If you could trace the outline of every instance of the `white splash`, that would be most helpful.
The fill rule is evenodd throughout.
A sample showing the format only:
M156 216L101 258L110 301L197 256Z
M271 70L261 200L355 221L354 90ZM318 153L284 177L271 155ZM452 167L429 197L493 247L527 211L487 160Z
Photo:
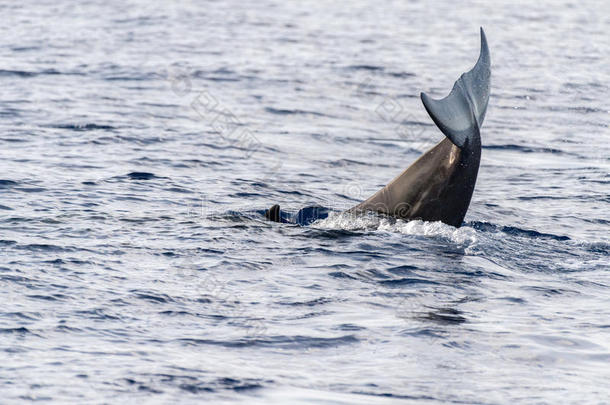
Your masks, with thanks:
M364 231L378 231L430 237L442 237L460 245L473 245L478 241L476 229L467 227L456 228L445 224L441 222L427 222L419 220L409 221L385 217L371 213L361 213L357 214L344 212L340 213L332 212L326 219L320 220L315 222L312 227L320 229L337 229L353 231L363 230Z

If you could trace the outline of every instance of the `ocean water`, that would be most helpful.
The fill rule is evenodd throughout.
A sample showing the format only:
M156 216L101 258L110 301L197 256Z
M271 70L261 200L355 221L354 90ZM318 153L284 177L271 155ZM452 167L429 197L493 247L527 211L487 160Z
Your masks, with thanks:
M71 403L222 403L226 402L296 404L457 403L608 403L610 396L610 5L603 1L482 2L364 1L341 2L311 1L30 1L1 3L0 55L0 403L31 401ZM438 223L394 221L372 215L348 216L339 213L374 193L442 137L418 101L421 90L438 99L446 95L459 75L473 67L479 53L479 26L486 29L492 60L492 93L482 133L483 156L475 193L463 226L458 229ZM259 212L278 202L288 211L319 204L337 211L308 227L266 222Z

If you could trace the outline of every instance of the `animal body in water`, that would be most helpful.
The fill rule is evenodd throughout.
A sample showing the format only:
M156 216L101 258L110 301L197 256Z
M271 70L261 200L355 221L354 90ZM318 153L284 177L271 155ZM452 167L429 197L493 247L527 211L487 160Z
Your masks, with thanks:
M476 183L481 155L481 136L480 132L487 108L490 91L490 57L485 33L481 27L481 43L480 54L476 65L457 80L448 96L438 101L421 92L421 99L425 108L438 128L446 137L380 190L363 202L347 211L355 213L371 211L407 220L440 221L455 227L460 227L468 209ZM328 211L319 207L308 207L293 215L284 214L277 204L265 212L267 219L278 222L288 222L307 224L328 215Z

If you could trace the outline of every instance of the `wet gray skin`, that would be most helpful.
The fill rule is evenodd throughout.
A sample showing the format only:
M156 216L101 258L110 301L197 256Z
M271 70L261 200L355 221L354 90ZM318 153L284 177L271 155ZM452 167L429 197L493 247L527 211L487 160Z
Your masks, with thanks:
M481 28L481 50L479 58L474 68L460 77L447 97L441 100L434 100L422 93L422 102L433 120L446 137L383 188L368 199L347 212L373 211L408 220L440 221L456 227L460 227L468 209L475 186L481 157L481 141L480 130L488 104L490 84L490 60L486 37Z

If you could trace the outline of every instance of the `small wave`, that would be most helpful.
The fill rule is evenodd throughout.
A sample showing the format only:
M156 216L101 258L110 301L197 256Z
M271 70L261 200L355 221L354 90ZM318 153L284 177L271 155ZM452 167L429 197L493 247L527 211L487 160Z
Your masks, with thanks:
M14 186L18 184L17 182L12 180L0 179L0 188L6 188Z
M133 386L137 386L138 391L141 392L148 392L156 394L160 394L164 391L157 390L144 383L140 382L137 381L132 378L124 378L119 381L122 381L129 385Z
M216 380L216 383L222 387L232 389L236 391L242 391L262 387L262 380L249 378L243 380L224 377L226 378L220 378Z
M168 303L174 300L166 294L158 294L151 292L140 291L136 291L132 290L131 292L135 294L135 298L145 300L154 303Z
M328 117L330 116L319 112L296 109L281 109L270 107L265 107L265 111L273 114L282 115L311 115L324 117Z
M416 74L409 72L388 72L387 74L390 76L398 78L405 78L412 77L416 76Z
M222 346L230 348L238 348L256 346L281 348L286 349L296 348L303 349L321 348L336 347L340 345L348 345L358 343L359 339L353 335L348 335L330 338L302 336L273 336L262 338L246 338L235 340L217 340L189 338L181 338L177 340L187 345L207 345Z
M32 312L7 312L3 315L10 318L16 318L22 320L32 321L40 319L40 313Z
M24 250L32 251L51 252L68 252L72 250L69 248L51 244L46 244L38 243L40 244L32 243L34 244L21 245Z
M213 76L204 77L206 78L204 79L207 80L217 82L237 82L241 80L240 78L230 77L223 77Z
M585 241L581 241L583 242L578 242L583 246L589 251L595 253L600 253L608 255L610 255L610 243L601 241L591 242Z
M444 325L454 325L461 324L467 322L467 318L465 317L463 312L454 308L429 308L431 310L413 314L415 318L421 321L431 322Z
M549 106L543 107L543 109L554 112L574 112L587 114L596 113L604 113L607 111L602 108L598 108L583 106L558 106L552 105L554 106Z
M394 287L399 286L419 284L438 285L439 283L429 280L418 278L414 278L412 277L408 278L404 278L392 279L379 281L379 284L389 287Z
M21 188L16 188L16 190L21 191L27 193L32 193L45 192L46 190L45 188L41 187L19 187Z
M16 70L8 70L0 69L0 77L7 76L28 77L33 77L37 75L36 73L32 72Z
M27 78L35 77L41 75L82 75L82 73L68 72L61 72L54 69L48 69L37 72L26 71L18 70L10 70L0 69L0 77L9 77L14 76L18 77Z
M127 178L128 177L133 180L150 180L157 177L153 173L145 172L131 172L127 174Z
M349 213L337 213L331 212L327 218L316 222L312 226L319 229L338 229L350 231L364 230L367 231L383 231L411 235L431 237L440 237L448 239L457 244L473 244L477 242L476 230L470 227L456 228L445 224L441 222L428 222L419 220L407 221L379 215L372 213L357 214Z
M117 320L121 319L120 317L106 313L107 309L97 308L92 309L84 310L78 310L74 312L78 314L85 316L91 319L98 320Z
M337 272L332 272L328 274L330 276L335 278L357 280L357 278L345 272L339 271Z
M15 52L16 52L37 51L41 49L39 46L11 46L11 50Z
M226 390L231 390L239 392L262 388L265 384L272 383L272 380L265 380L249 378L237 378L225 377L217 378L211 381L201 381L194 376L186 375L158 374L147 376L147 383L138 381L133 378L126 378L119 380L129 385L137 385L139 390L155 392L163 392L156 389L151 388L149 384L168 384L176 386L180 389L193 394L218 392Z
M3 108L0 112L0 117L16 117L20 116L21 112L21 110L13 108ZM9 142L26 142L26 140L24 139L8 138L1 138L2 141Z
M525 153L539 153L562 154L566 154L566 152L558 149L550 148L520 145L510 144L504 145L485 145L481 148L491 150L506 150L519 151Z
M347 67L347 69L352 70L356 70L375 71L380 71L384 70L384 67L380 66L362 64L364 65L351 65Z
M66 296L62 294L52 294L48 295L40 294L34 294L26 296L29 298L46 301L56 301L63 300L67 297Z
M101 136L95 139L88 141L95 145L102 145L114 143L134 143L140 145L147 145L156 143L160 143L164 142L164 138L156 136L148 137L141 137L125 136L118 135L114 136Z
M527 237L531 238L544 239L551 239L561 241L571 240L568 236L551 234L549 233L544 233L533 230L524 229L512 226L498 226L490 223L484 222L475 221L468 224L472 227L477 230L487 232L503 232L511 235Z
M262 388L262 381L253 379L240 380L231 378L220 378L215 382L210 384L206 383L183 383L179 385L180 389L187 391L193 394L203 392L214 392L225 389L232 390L238 392Z
M60 124L47 126L50 128L62 129L66 129L76 131L83 131L102 130L106 130L108 131L117 129L115 127L108 125L103 125L91 123L87 123L83 124Z
M31 334L32 332L28 329L24 327L18 327L16 328L0 328L0 334L17 334L22 335Z
M332 300L328 298L324 297L320 297L309 301L286 302L280 302L280 305L297 306L307 306L311 307L314 306L327 304L332 302Z

